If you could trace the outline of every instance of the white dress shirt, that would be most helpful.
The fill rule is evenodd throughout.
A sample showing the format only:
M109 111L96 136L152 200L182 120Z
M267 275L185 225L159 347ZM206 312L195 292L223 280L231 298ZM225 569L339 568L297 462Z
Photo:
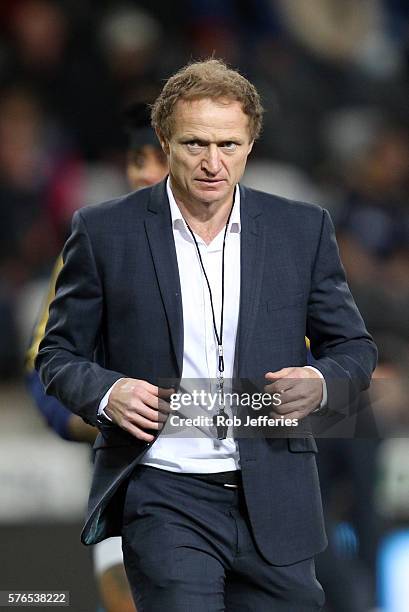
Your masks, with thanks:
M168 178L167 187L180 279L184 325L184 346L182 376L180 392L191 390L194 380L209 381L207 391L216 392L214 384L218 371L217 341L215 335L209 293L195 244L174 198ZM189 437L167 435L165 430L143 457L141 463L171 471L197 473L210 473L239 469L239 455L237 445L231 437L217 442L211 432L192 432ZM234 203L225 240L225 289L223 338L224 360L224 377L227 382L232 379L239 311L240 293L240 191L238 186L235 191ZM220 325L222 276L222 252L224 232L224 227L208 246L199 236L195 235L211 288L217 328L219 333ZM204 407L202 414L210 414Z

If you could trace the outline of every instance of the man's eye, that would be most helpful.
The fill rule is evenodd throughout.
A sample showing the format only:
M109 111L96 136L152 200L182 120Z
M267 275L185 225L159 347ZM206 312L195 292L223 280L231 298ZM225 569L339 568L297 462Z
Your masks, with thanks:
M186 143L188 148L191 150L199 150L204 146L198 141L191 141L187 143Z
M224 149L227 151L232 151L236 150L237 146L237 143L228 141L222 144L223 149Z

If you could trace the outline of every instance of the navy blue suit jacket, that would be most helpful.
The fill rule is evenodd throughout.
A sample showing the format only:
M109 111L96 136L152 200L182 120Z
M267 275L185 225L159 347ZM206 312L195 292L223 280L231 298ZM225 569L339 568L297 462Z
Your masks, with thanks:
M64 249L64 265L58 279L45 336L41 344L36 363L47 391L89 423L99 425L101 432L95 444L95 467L87 518L82 537L83 543L90 544L120 533L123 499L129 475L148 446L113 424L97 423L97 409L103 395L119 377L131 377L157 384L163 378L180 379L183 356L183 315L177 261L165 183L154 186L101 205L80 210L74 215L72 233ZM376 350L348 289L328 213L320 207L291 201L241 187L241 294L235 370L241 379L261 379L267 372L290 366L304 366L307 361L305 336L310 337L315 365L321 370L327 382L329 407L347 411L337 400L337 382L343 381L351 398L368 386L376 360ZM239 446L244 489L253 533L260 551L269 562L280 565L294 562L311 556L322 550L326 544L315 456L317 449L306 419L304 438L240 439Z

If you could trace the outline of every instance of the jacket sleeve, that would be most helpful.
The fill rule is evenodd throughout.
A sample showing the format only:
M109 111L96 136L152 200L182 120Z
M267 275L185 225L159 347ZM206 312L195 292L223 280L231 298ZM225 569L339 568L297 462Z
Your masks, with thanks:
M318 368L323 374L327 385L328 397L328 409L348 414L353 402L360 392L368 387L377 361L377 349L366 327L350 292L340 258L333 225L328 212L323 210L321 232L312 271L311 288L308 307L307 332L310 340L312 357L310 364Z
M76 212L73 219L71 235L66 244L63 253L64 263L56 283L56 295L50 306L49 315L44 337L40 344L35 364L47 393L54 396L74 413L79 415L89 424L96 425L98 408L100 400L117 379L125 375L106 369L94 361L94 354L99 340L103 314L103 299L101 281L98 273L90 239L81 211Z

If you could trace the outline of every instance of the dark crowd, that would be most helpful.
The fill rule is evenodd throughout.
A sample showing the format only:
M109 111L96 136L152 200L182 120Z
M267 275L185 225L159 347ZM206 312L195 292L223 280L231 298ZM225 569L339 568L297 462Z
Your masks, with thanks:
M176 2L98 0L2 0L0 7L0 380L18 380L22 376L24 352L43 288L67 236L71 216L77 208L105 200L129 190L124 173L127 144L126 111L132 103L152 101L166 78L190 60L218 56L249 78L260 91L266 112L263 133L254 149L243 181L249 186L295 199L316 202L329 210L335 223L340 250L352 292L380 351L376 378L390 382L392 391L375 416L383 431L409 432L406 392L409 385L409 103L409 4L401 0L180 0ZM398 484L403 472L409 483L409 446L364 435L361 440L320 441L320 471L331 546L317 565L332 612L365 612L380 604L379 576L383 538L409 523L409 504Z

